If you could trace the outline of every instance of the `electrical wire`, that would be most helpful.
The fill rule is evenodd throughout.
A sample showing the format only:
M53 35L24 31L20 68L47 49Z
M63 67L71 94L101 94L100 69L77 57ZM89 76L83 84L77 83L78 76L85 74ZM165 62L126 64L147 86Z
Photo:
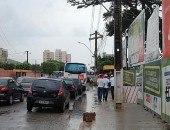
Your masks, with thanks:
M95 6L92 6L92 10L91 23L90 34L91 34L93 30L94 18L95 10ZM91 66L92 64L92 54L90 52L91 62ZM90 51L91 49L91 40L89 40L90 46Z
M96 28L97 32L99 27L101 15L102 8L102 5L100 5L99 13L98 18L97 29Z
M3 30L1 25L0 24L0 29L3 35L6 40L8 45L12 48L15 53L16 51L10 43L6 35Z

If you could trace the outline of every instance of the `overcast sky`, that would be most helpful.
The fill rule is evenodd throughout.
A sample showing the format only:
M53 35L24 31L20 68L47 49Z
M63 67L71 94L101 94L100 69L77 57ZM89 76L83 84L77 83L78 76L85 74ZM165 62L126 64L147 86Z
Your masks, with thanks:
M72 62L81 62L85 63L90 66L94 61L91 57L90 51L83 45L78 43L78 41L86 44L94 53L94 40L91 41L91 47L89 40L90 32L93 33L97 29L97 25L99 25L98 31L102 34L104 25L102 15L99 19L100 6L95 7L94 18L94 22L92 22L92 8L94 11L94 8L91 7L83 9L78 9L74 6L72 6L65 0L1 0L0 3L0 47L8 50L9 58L20 61L26 61L26 55L25 51L29 51L29 62L32 64L37 63L41 63L43 60L43 50L49 50L53 52L57 49L61 49L72 55ZM113 37L106 37L108 38L103 42L103 46L100 47L100 53L105 52L112 54L113 50ZM102 14L107 10L105 10L102 6L101 10ZM104 6L109 7L109 3ZM98 41L99 45L101 42L99 39ZM100 19L100 22L97 20Z

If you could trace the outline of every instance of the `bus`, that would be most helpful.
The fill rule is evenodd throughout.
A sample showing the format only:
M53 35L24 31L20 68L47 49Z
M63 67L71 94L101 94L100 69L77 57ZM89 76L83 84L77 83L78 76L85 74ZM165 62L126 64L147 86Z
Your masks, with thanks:
M82 63L66 63L64 69L64 78L75 78L80 79L84 87L83 91L85 88L86 90L87 75L87 69L86 64Z

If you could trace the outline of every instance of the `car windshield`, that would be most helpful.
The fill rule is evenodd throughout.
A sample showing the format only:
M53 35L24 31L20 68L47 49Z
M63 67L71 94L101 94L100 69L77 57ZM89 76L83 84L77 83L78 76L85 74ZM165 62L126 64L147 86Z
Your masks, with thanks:
M2 86L3 85L7 85L7 79L0 79L0 85Z
M79 79L73 79L76 84L78 84L80 82Z

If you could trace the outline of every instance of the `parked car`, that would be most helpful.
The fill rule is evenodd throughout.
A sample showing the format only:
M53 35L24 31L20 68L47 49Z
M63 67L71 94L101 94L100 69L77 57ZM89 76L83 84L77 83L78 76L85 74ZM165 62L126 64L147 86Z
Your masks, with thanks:
M76 78L73 78L74 81L78 91L78 94L82 94L82 87L83 87L80 79Z
M86 81L81 80L82 86L82 91L86 91Z
M29 88L32 84L33 82L36 78L32 77L28 77L24 76L25 77L19 77L17 78L17 82L22 86L24 90L24 94L27 95Z
M60 112L62 112L62 114L65 110L65 107L68 106L69 106L70 96L70 92L68 87L64 85L64 83L62 79L43 78L42 78L39 78L35 80L34 81L30 87L29 90L27 97L27 110L30 111L31 111L33 107L50 107L59 108Z
M70 92L70 96L71 98L75 98L78 94L78 92L76 84L73 79L69 78L65 78L63 79L64 81L65 86L69 87Z
M20 100L20 102L23 102L24 100L24 94L22 86L21 86L11 77L1 77L0 80L0 101L6 102L10 105L14 104L13 103L13 100Z

